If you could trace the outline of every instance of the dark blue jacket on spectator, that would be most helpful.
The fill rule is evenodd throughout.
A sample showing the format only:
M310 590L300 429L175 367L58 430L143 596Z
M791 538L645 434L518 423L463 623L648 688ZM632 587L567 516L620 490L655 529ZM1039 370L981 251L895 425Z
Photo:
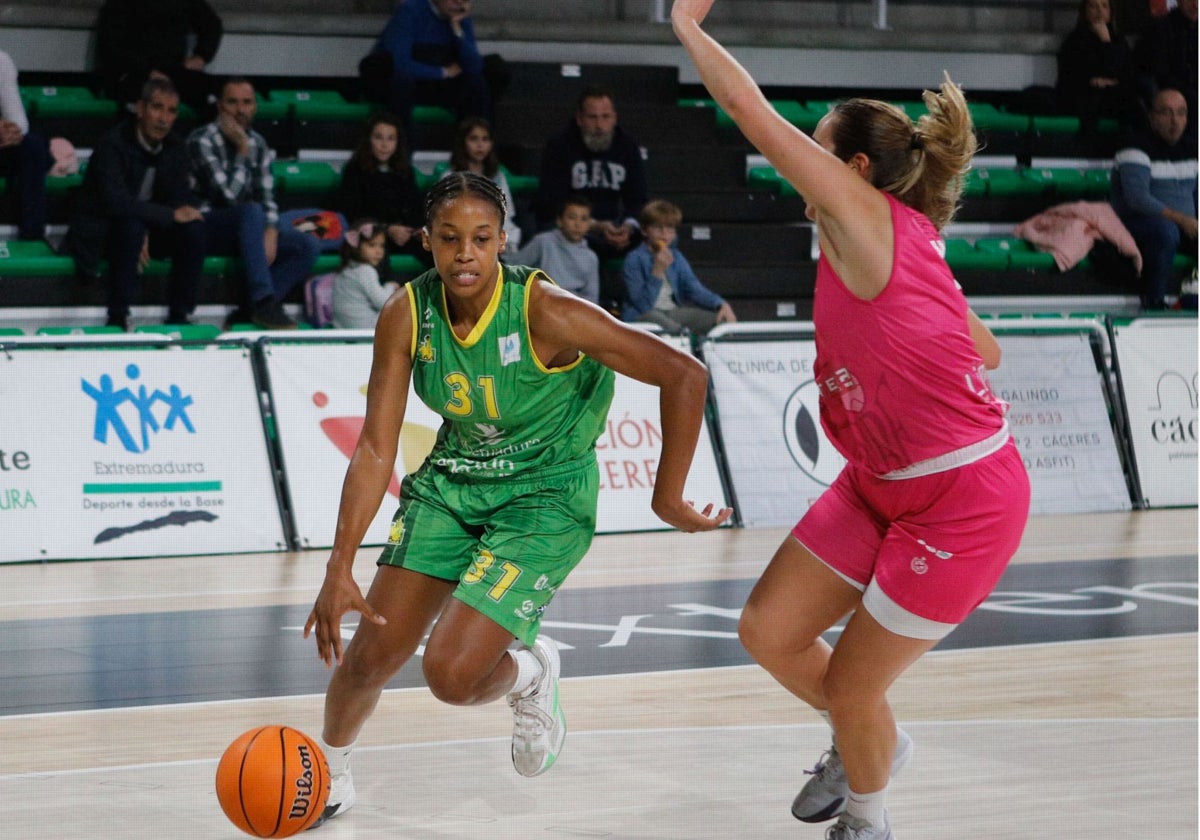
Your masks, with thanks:
M401 0L380 36L373 51L386 52L391 56L393 83L400 83L406 79L437 81L443 79L443 66L455 63L459 64L465 75L483 77L483 64L470 18L461 21L462 37L457 37L448 21L437 16L429 0Z
M564 131L550 138L543 151L536 210L539 228L552 228L563 200L571 193L583 194L592 202L592 218L619 224L627 219L635 220L649 197L644 163L639 143L618 124L615 128L612 145L605 152L593 152L585 146L579 125L572 119Z

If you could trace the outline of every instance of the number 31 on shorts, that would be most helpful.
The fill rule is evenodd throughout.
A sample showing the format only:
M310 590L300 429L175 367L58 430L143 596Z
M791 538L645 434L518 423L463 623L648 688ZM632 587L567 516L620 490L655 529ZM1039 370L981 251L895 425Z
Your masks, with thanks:
M499 581L488 590L488 597L498 602L521 575L521 569L510 562L504 561L499 565L502 573ZM462 579L464 584L474 584L480 582L484 577L486 573L494 564L496 559L492 553L485 549L481 549L471 567L464 575Z

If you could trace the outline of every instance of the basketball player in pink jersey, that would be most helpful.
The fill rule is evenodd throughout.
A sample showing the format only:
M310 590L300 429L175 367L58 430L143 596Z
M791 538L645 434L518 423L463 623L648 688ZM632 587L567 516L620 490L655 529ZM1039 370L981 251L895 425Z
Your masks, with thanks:
M813 309L818 350L813 376L819 385L822 428L849 464L782 543L745 604L738 633L750 654L786 688L818 710L833 729L833 744L793 803L793 815L809 823L839 818L827 829L826 840L893 840L885 802L888 781L912 753L912 740L897 727L885 693L904 671L967 617L990 593L1020 542L1028 514L1029 480L1005 421L1006 406L992 394L984 371L999 364L1000 346L972 312L944 260L940 230L951 220L976 143L965 99L950 80L924 98L929 112L915 124L899 109L880 101L853 99L834 108L809 137L778 116L744 68L700 27L714 0L675 0L672 24L710 93L752 143L806 200L808 217L816 221L821 251ZM833 648L820 636L850 611L854 613Z

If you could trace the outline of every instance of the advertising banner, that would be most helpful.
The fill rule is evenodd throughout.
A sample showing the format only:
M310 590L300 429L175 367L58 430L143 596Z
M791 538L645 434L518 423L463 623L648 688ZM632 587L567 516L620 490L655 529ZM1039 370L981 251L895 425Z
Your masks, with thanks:
M1103 388L1102 374L1097 368L1088 333L1032 335L1007 335L998 329L997 338L1003 350L1000 368L987 372L994 393L1010 405L1007 418L1031 479L1031 515L1131 510L1132 505Z
M153 556L278 550L285 544L248 348L211 347L199 349L12 349L0 358L0 531L0 561Z
M1119 368L1139 481L1145 504L1152 507L1195 506L1197 501L1197 323L1195 319L1173 319L1138 319L1114 329L1114 350Z
M712 378L720 432L728 465L734 500L743 523L748 526L791 526L835 479L845 461L824 436L819 424L818 392L812 373L817 348L812 340L742 341L711 341L706 341L702 350Z
M721 434L736 504L747 526L785 526L793 524L834 479L845 462L825 436L819 421L818 392L811 373L817 350L812 340L708 341L703 350L712 375ZM1031 513L1129 510L1131 503L1098 373L1086 333L1062 335L998 336L1004 352L1001 368L988 374L994 391L1013 405L1008 419L1030 472L1032 490Z
M367 334L363 343L267 343L265 353L298 539L302 546L320 547L332 545L342 482L364 420L372 348ZM666 528L649 508L661 445L657 389L619 376L608 424L597 445L601 487L598 511L598 533ZM398 499L401 477L419 467L432 447L442 419L410 391L396 469L384 499L363 541L369 545L385 543ZM688 497L701 507L711 501L718 507L727 505L708 428L703 429L687 486Z

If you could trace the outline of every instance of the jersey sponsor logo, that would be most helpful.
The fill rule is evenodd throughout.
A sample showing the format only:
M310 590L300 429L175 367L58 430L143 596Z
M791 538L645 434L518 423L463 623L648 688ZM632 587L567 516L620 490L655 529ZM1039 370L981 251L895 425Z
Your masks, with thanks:
M499 349L501 356L501 365L505 366L516 363L521 362L521 348L519 336L517 332L498 338Z
M490 424L475 423L476 441L483 446L494 446L500 443L504 438L504 433L495 426Z
M426 363L432 363L436 361L436 353L432 345L430 334L425 334L420 340L418 346L416 356L418 361Z
M402 543L404 539L406 531L403 511L396 516L391 524L388 539L388 544L398 545Z

